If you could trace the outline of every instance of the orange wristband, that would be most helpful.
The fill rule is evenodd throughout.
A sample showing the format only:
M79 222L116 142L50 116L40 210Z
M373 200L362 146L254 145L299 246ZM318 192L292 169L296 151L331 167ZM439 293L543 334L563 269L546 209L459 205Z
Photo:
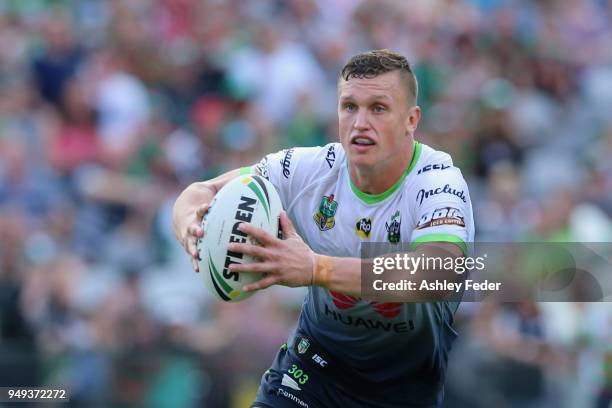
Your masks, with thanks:
M316 254L314 259L313 268L312 285L317 286L328 288L330 284L331 280L331 276L333 271L333 258L329 256L321 255Z

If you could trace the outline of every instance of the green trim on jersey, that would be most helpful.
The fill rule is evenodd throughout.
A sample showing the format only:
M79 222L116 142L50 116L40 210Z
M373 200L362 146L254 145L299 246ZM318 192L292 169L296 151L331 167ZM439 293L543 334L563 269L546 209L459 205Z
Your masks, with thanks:
M247 166L239 169L239 175L241 176L246 175L250 175L251 173L251 166Z
M415 250L418 246L426 243L435 242L451 243L457 245L463 252L466 257L468 252L466 243L460 238L455 235L449 234L429 234L416 238L411 244L411 250Z
M413 151L412 159L408 167L397 182L392 185L389 189L382 193L378 194L372 194L364 193L355 186L350 177L350 171L349 174L349 180L351 189L356 196L363 202L366 204L375 204L384 200L396 191L401 185L405 179L415 166L420 156L422 149L422 144L416 141L415 140ZM347 169L348 167L348 160L347 162Z

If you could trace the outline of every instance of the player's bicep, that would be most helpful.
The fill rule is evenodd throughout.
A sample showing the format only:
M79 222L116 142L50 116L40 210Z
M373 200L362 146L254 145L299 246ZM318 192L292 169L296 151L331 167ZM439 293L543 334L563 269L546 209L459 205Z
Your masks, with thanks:
M267 154L257 163L251 166L250 167L250 174L254 174L259 175L271 182L279 194L284 208L286 208L287 202L287 198L291 195L290 186L288 183L281 179L282 175L282 160L285 151L279 151L279 152Z
M288 208L291 201L303 188L307 184L315 169L317 153L321 151L321 147L309 148L302 148L287 149L266 155L260 162L250 167L252 172L260 175L270 181L275 187L279 193L284 208Z

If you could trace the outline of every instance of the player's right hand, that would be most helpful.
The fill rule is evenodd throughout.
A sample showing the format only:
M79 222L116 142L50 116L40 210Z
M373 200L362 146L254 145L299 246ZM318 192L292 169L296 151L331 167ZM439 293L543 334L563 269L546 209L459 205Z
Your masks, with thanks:
M202 182L195 182L188 186L179 196L174 204L172 217L173 223L173 230L176 238L187 253L190 256L193 268L197 272L199 272L199 261L198 240L204 237L205 233L202 227L202 221L204 216L208 210L217 192L228 182L237 177L240 173L240 169L234 169L213 179Z
M199 260L200 262L198 247L198 240L204 236L204 231L201 225L202 224L202 220L209 208L209 203L205 203L198 207L196 209L185 223L183 228L177 227L175 232L180 243L191 258L191 261L194 271L199 272Z

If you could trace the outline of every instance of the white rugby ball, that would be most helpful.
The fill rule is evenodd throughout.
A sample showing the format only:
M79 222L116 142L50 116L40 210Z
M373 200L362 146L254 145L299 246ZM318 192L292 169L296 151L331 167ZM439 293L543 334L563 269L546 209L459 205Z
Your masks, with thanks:
M205 236L198 241L198 247L200 258L200 270L203 275L206 285L215 297L226 302L239 302L251 296L254 292L243 292L242 287L263 277L261 273L239 273L228 270L228 266L233 263L247 264L257 261L252 256L228 251L227 247L230 242L236 242L257 244L256 240L237 229L241 222L246 222L262 229L275 236L279 236L280 222L280 214L282 207L280 198L274 186L263 177L255 175L244 175L236 178L226 184L215 196L202 222Z

